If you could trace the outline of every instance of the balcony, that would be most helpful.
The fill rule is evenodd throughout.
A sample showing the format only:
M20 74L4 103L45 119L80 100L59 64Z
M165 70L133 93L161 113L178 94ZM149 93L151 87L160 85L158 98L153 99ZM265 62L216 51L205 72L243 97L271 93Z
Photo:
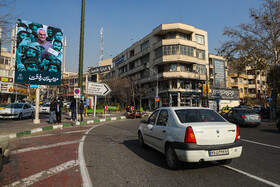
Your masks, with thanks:
M248 88L251 89L255 89L256 87L256 85L254 84L247 84L249 85Z

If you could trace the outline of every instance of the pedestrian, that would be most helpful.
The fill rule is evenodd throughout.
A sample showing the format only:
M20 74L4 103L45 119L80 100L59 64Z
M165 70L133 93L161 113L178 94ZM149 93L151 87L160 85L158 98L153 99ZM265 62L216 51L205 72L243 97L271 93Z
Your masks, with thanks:
M59 97L56 104L56 123L59 124L61 123L61 119L62 109L63 104L61 99Z
M74 120L76 121L76 103L74 99L73 99L70 105L71 115L71 121Z
M54 114L56 110L56 99L55 99L51 102L50 107L50 124L53 124L54 116Z
M83 121L83 115L84 105L82 99L80 102L80 113L81 121Z

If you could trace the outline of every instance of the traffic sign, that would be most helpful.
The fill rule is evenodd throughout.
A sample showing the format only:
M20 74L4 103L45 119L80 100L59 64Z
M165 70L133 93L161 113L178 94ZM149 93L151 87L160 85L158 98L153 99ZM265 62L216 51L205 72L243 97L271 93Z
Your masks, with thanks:
M134 107L132 105L131 108L132 112L134 109Z
M155 97L155 101L160 101L160 98L159 97Z
M273 98L271 97L267 97L267 102L273 103L271 102L273 102Z
M75 88L74 91L74 98L80 98L80 88Z
M111 90L108 85L104 83L88 82L87 89L87 94L92 95L97 95L104 96L108 95L111 91Z
M108 106L105 106L105 110L108 110Z

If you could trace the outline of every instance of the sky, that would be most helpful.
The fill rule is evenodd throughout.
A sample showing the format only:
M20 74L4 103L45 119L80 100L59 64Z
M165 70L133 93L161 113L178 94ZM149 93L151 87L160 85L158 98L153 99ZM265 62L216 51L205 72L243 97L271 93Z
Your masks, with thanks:
M85 17L84 40L84 61L83 59L84 72L88 67L97 66L100 58L101 42L100 29L103 28L104 38L104 59L112 58L131 46L135 42L141 39L152 32L152 30L162 24L179 22L190 25L208 32L208 45L210 53L216 54L215 49L220 47L222 42L228 39L223 35L224 27L235 27L241 24L250 22L249 8L259 8L263 1L261 0L167 0L101 0L85 0ZM79 63L80 33L81 11L82 0L47 0L43 1L33 0L16 0L14 12L21 19L35 22L63 29L67 41L66 56L66 72L78 72Z

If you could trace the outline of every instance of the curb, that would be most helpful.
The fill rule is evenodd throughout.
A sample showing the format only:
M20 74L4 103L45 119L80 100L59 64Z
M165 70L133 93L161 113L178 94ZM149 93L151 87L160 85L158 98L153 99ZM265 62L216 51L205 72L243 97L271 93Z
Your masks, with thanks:
M8 134L7 137L8 135L10 139L16 138L28 135L40 132L45 131L56 129L60 129L71 126L76 125L82 125L96 123L108 121L111 121L123 119L127 118L124 116L118 116L120 117L103 118L105 119L92 120L79 122L77 120L76 124L69 123L58 125L48 126L40 128L36 128L31 130L20 132L12 134Z

